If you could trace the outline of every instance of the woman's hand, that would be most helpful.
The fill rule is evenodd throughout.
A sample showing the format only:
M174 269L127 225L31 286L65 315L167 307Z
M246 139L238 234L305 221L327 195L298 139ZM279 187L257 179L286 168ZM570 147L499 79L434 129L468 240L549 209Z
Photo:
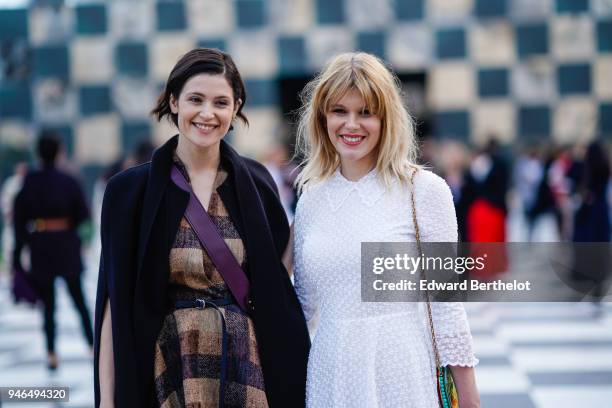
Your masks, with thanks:
M112 331L112 324L110 303L107 299L101 331L99 363L100 393L100 408L114 408L114 391L115 387L114 362Z
M480 408L480 399L476 384L474 371L474 367L450 366L454 381L457 388L459 400L459 408Z

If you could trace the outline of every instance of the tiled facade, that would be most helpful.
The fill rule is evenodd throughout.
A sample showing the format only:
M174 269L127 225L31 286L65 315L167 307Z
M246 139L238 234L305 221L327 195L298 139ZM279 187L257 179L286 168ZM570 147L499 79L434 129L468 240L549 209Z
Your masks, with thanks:
M178 56L196 46L216 46L233 54L248 87L247 114L252 124L248 130L239 126L232 138L236 147L255 156L276 139L286 138L280 85L282 78L309 78L331 55L348 50L364 50L384 57L399 74L424 73L424 106L418 108L430 134L482 143L492 132L505 142L552 138L561 142L586 141L600 134L612 137L612 1L604 0L233 0L85 1L39 0L22 9L0 9L0 144L27 144L38 128L48 124L60 130L77 162L84 167L104 165L146 136L160 143L173 132L167 124L155 124L148 114L163 83Z

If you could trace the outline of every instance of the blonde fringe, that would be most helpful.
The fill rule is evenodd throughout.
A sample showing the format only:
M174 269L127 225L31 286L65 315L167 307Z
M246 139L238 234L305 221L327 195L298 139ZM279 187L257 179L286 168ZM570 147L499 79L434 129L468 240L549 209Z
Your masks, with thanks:
M320 74L307 84L301 94L300 118L297 129L296 148L296 156L302 156L301 170L296 179L295 185L300 192L308 185L315 184L330 178L340 164L339 158L328 136L325 121L325 112L351 88L357 89L361 94L368 108L382 119L381 136L377 162L375 167L382 183L389 189L395 179L405 184L409 183L411 170L421 168L417 163L418 151L414 121L402 101L399 80L376 56L360 52L341 54L330 60Z

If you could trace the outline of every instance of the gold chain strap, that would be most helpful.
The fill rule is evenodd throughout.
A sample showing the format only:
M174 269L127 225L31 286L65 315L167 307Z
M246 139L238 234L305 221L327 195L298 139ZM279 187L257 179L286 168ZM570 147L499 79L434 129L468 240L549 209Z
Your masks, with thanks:
M411 191L412 214L416 240L419 256L422 256L422 250L420 234L420 230L417 221L415 198L414 178L418 170L416 168L410 177ZM437 344L434 328L429 291L426 289L427 312L432 341L436 367L440 367L440 359ZM421 277L425 277L424 269L420 268Z

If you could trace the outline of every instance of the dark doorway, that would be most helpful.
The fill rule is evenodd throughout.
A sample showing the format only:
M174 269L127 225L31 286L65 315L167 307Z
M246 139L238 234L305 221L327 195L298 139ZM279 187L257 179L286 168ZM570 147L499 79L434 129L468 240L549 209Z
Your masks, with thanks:
M408 108L410 113L415 120L416 124L417 138L422 139L429 134L430 127L426 102L426 72L412 72L410 73L402 73L398 74L402 87L404 102Z
M283 77L279 77L280 109L281 109L284 123L284 130L285 140L282 140L289 146L292 155L294 150L297 124L299 117L298 109L301 107L300 94L306 85L314 76L314 74L310 75L306 75Z

